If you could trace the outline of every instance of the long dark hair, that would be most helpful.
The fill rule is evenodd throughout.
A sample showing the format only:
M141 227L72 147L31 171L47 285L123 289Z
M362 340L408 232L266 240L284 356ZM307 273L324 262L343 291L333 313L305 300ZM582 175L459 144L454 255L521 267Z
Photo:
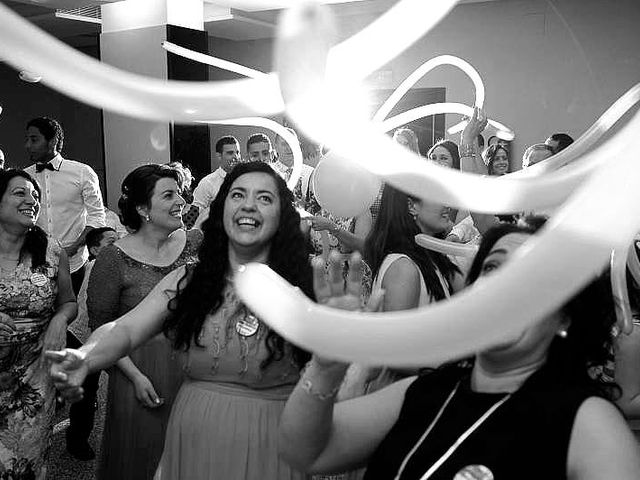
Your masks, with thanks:
M499 150L503 150L506 154L508 160L509 166L509 172L511 169L511 160L509 150L507 147L501 144L494 144L487 147L482 154L482 158L487 166L489 176L490 175L494 175L493 167L496 156Z
M35 270L46 263L46 254L48 243L48 239L47 235L38 225L29 228L25 236L24 242L20 252L19 262L22 262L25 257L29 255L31 259L31 269ZM0 200L3 197L7 190L9 184L13 178L20 177L30 182L41 199L41 189L36 180L29 174L23 170L16 169L0 170Z
M566 338L555 337L550 346L545 366L545 370L561 380L580 383L594 388L596 393L613 401L620 393L620 389L610 377L605 374L605 365L612 360L612 329L615 323L614 301L612 296L609 271L596 278L562 306L561 311L571 321ZM506 235L516 233L534 235L544 224L544 217L533 216L518 224L500 224L489 229L485 234L467 276L467 285L473 284L480 275L482 264L498 240Z
M313 298L312 271L308 258L309 246L300 229L300 217L294 207L294 198L283 179L265 162L249 162L239 164L226 176L218 194L211 205L209 217L203 224L204 238L198 254L199 262L189 268L179 283L177 294L169 303L169 309L173 314L164 322L163 329L166 336L172 340L174 348L187 350L194 344L200 346L198 338L207 315L216 311L222 306L224 290L227 285L230 268L228 253L228 237L223 225L223 215L224 205L232 184L241 176L255 171L267 174L275 180L280 200L280 216L278 229L272 238L267 265L293 285L299 287L308 297ZM281 359L284 355L286 343L275 331L269 330L266 337L268 356L261 366L265 368L272 361ZM293 346L293 358L301 366L308 360L309 354Z
M441 139L436 142L429 150L427 153L427 158L429 158L432 153L436 148L441 147L445 148L448 151L452 158L452 168L455 170L460 170L460 157L458 147L456 143L450 140Z
M459 270L445 255L419 247L415 242L414 237L421 232L418 226L411 216L409 210L410 196L385 183L381 200L380 210L375 222L365 241L364 257L372 271L372 276L376 276L385 257L390 254L395 253L405 254L414 261L419 268L429 293L438 301L447 297L436 271L436 267L450 284L454 276ZM452 293L450 285L448 293Z

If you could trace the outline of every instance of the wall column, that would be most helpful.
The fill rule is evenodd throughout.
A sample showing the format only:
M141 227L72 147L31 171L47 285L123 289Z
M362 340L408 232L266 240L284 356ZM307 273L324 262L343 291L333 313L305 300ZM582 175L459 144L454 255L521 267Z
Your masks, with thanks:
M160 46L164 40L207 54L207 34L204 30L203 15L203 0L126 0L102 6L102 32L100 38L101 60L106 63L128 71L160 79L204 81L208 79L208 70L207 66L183 59L167 52ZM116 210L122 180L134 168L146 162L165 163L179 159L192 170L198 179L210 171L210 146L208 128L204 126L182 125L142 120L104 111L103 122L107 201L110 208Z

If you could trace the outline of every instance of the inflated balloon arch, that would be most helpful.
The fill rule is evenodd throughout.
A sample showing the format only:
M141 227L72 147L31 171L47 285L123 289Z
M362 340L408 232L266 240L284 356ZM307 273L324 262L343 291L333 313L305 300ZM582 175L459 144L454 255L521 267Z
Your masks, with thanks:
M640 164L635 157L640 148L640 112L603 144L594 149L597 140L640 99L640 86L633 87L569 148L538 166L500 178L489 178L442 168L424 161L392 141L384 132L417 118L438 113L471 114L472 107L459 104L431 104L391 118L385 118L399 98L425 73L443 62L458 66L470 76L476 88L476 106L482 106L485 91L478 74L463 60L445 56L428 61L409 77L371 120L356 102L362 79L396 57L437 24L454 7L458 0L401 0L356 35L333 46L330 12L320 5L292 0L279 25L275 54L276 72L267 74L206 56L196 59L240 72L248 79L220 82L161 81L129 73L96 61L59 42L0 4L0 56L18 70L37 70L45 84L83 102L122 114L149 120L189 123L203 122L262 126L273 129L291 144L295 159L290 186L295 185L301 168L301 150L290 134L261 117L286 112L309 137L328 145L342 159L411 194L457 208L496 214L545 209L563 204L541 233L518 250L516 258L479 284L447 300L416 310L388 313L365 313L336 310L314 303L264 265L249 264L236 275L236 288L243 301L273 328L301 347L336 359L396 366L430 364L466 355L490 345L555 310L611 262L614 294L621 299L620 328L629 333L631 326L626 298L626 261L637 283L640 276L640 264L634 250L627 258L627 251L640 227ZM511 129L492 120L493 126L508 135ZM233 7L233 0L221 2Z

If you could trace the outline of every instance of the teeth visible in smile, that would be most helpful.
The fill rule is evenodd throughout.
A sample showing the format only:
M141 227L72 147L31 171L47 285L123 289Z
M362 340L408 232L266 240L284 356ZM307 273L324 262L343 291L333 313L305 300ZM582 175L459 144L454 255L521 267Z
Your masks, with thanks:
M258 225L258 223L256 220L249 218L241 218L237 220L238 225L245 225L254 226L254 227Z

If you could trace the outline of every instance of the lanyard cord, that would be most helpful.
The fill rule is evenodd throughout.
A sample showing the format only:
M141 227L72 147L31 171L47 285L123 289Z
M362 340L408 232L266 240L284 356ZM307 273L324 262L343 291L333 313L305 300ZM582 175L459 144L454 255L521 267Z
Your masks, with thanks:
M490 408L470 427L461 435L458 438L450 448L430 467L419 480L428 480L433 474L457 449L465 440L505 402L512 396L509 394L497 402ZM434 419L414 446L405 457L394 479L399 480L409 461L433 429L457 391L460 385L460 380L458 382L441 407Z

